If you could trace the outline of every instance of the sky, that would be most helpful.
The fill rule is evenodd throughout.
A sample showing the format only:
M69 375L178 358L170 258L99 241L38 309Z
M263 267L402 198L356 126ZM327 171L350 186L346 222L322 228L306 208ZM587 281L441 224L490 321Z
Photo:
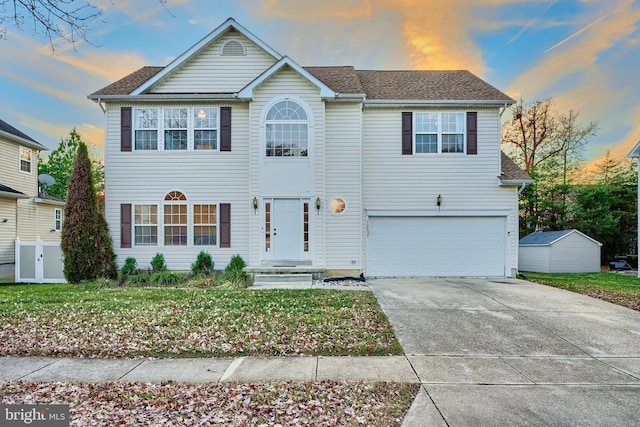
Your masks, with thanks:
M598 134L587 145L585 159L592 164L598 163L608 151L616 159L623 159L640 140L640 0L265 0L167 0L164 6L160 0L89 0L102 11L102 16L88 23L87 43L68 44L61 40L51 42L26 22L18 32L6 19L0 26L6 30L0 42L0 117L52 150L75 127L95 155L101 155L103 149L105 117L98 105L87 99L88 95L145 65L164 66L231 17L279 53L289 56L301 66L328 65L350 65L362 70L389 69L467 69L515 99L527 103L551 97L558 112L578 111L580 123L599 122Z

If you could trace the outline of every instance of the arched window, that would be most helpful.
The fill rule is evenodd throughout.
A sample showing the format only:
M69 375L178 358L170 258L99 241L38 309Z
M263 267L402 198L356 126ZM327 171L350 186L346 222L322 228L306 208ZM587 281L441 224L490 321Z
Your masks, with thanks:
M268 111L266 118L266 157L304 157L308 156L308 118L304 109L296 102L289 100L285 100L277 103Z
M187 244L187 211L186 196L182 193L178 191L172 191L165 196L164 213L164 241L165 245L177 245L181 246Z

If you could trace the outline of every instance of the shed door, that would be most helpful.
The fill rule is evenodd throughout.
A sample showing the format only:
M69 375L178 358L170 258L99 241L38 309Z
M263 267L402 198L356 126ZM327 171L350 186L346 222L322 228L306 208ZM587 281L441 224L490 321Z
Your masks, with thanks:
M507 238L505 217L369 217L368 224L367 253L367 275L372 276L485 276L504 277L506 269L506 252Z

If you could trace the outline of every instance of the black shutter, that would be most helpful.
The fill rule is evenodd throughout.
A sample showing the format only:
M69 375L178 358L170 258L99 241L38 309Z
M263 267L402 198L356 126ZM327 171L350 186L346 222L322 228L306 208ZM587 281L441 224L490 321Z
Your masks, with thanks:
M411 112L402 112L402 155L413 155L413 131L412 126L413 120L413 116Z
M231 107L220 107L220 151L231 151Z
M477 112L467 112L467 154L472 155L477 155Z
M132 221L131 208L132 208L131 204L121 204L120 207L121 218L120 221L120 248L131 248L131 240L132 234L131 219Z
M121 107L121 151L126 152L132 152L132 111L131 107Z
M226 203L220 203L220 248L231 248L230 235L230 204Z

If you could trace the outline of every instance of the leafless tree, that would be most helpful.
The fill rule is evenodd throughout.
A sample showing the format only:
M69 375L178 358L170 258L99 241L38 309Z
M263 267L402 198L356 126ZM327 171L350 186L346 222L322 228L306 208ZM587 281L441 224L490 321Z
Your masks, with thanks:
M90 1L64 0L0 0L0 39L7 39L7 31L9 26L14 27L19 31L30 29L34 35L41 35L50 42L51 49L55 51L54 40L60 39L75 46L79 42L85 42L90 43L87 34L91 24L99 20L102 15L102 10ZM167 0L156 0L166 9Z

